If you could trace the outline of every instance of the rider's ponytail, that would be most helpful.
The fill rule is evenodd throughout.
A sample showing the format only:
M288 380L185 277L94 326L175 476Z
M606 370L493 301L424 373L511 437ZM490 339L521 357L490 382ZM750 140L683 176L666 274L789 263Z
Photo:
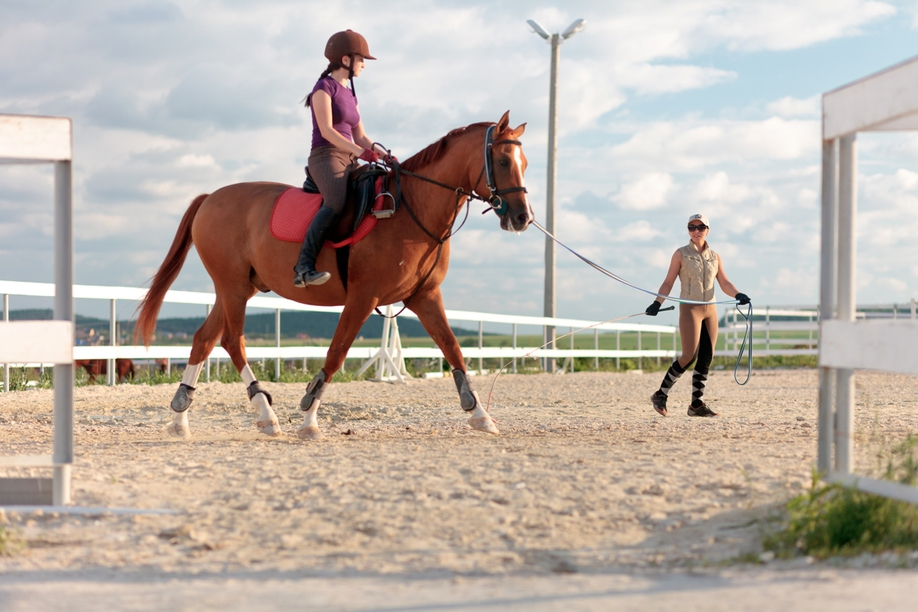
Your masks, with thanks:
M318 80L321 80L327 77L335 70L340 67L341 67L340 63L331 62L328 66L326 70L321 74ZM305 97L305 106L310 108L312 92Z

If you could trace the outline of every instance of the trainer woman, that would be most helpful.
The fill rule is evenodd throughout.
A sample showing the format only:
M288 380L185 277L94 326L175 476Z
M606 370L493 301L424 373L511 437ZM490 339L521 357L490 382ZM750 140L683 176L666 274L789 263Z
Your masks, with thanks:
M332 35L325 48L325 56L329 61L328 67L322 74L306 100L306 106L311 108L313 130L311 151L308 161L309 174L317 185L323 197L323 203L309 227L295 269L294 286L301 287L324 284L330 277L330 273L316 271L315 262L327 234L344 208L350 174L357 166L358 159L370 162L377 162L379 157L361 122L353 80L361 74L366 60L377 59L370 54L365 38L351 29Z
M680 304L679 326L682 345L682 355L672 364L664 377L660 388L651 397L653 407L660 415L667 416L666 404L669 392L676 381L694 360L692 401L687 411L690 417L711 417L718 416L702 400L718 334L718 314L715 304ZM693 301L714 302L714 280L717 280L723 292L736 298L741 305L748 304L751 298L739 292L726 276L720 256L710 248L706 240L709 232L709 222L704 214L695 214L688 219L689 244L675 251L666 278L657 293L668 296L678 276L681 287L680 298ZM644 312L650 316L656 316L664 299L659 297Z

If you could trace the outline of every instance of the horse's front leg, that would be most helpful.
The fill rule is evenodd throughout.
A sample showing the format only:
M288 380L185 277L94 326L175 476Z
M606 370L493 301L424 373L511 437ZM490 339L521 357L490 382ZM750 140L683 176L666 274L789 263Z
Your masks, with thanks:
M317 413L326 387L334 375L342 366L349 350L359 331L377 304L376 298L349 297L341 314L325 360L324 366L307 387L307 391L300 403L300 407L304 414L304 421L297 433L298 438L306 440L317 440L323 437L317 423Z
M459 345L450 327L444 311L440 290L437 288L432 291L416 295L411 301L409 307L418 317L425 329L443 353L447 361L451 365L462 409L470 413L469 423L473 429L498 435L499 430L491 417L480 401L477 392L473 390Z

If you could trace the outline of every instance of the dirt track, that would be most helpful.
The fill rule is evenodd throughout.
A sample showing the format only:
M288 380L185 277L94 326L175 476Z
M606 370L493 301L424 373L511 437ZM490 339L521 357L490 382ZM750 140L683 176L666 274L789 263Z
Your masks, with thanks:
M297 406L305 385L267 384L286 434L273 440L258 434L242 385L201 384L190 414L191 440L166 439L161 431L169 420L173 386L83 387L76 391L76 453L73 500L77 505L172 510L177 514L80 516L9 512L6 516L29 546L19 555L0 559L0 573L23 580L115 570L118 576L142 576L159 580L191 575L350 577L515 580L528 576L582 576L624 572L632 577L712 571L746 553L757 553L761 519L771 504L787 499L808 484L816 452L816 373L803 371L758 372L745 388L734 384L731 373L717 372L709 382L709 404L722 415L711 420L686 417L691 381L682 379L673 393L669 418L658 417L647 401L661 374L504 375L496 383L491 411L503 433L496 437L469 430L451 379L415 381L405 386L364 382L331 385L319 415L326 439L311 444L297 440L294 433L301 419ZM916 381L911 377L858 373L858 461L865 470L873 461L869 447L899 440L918 429ZM50 452L52 391L0 393L0 449L3 454L38 454ZM485 401L492 377L473 379ZM0 602L12 586L0 581Z

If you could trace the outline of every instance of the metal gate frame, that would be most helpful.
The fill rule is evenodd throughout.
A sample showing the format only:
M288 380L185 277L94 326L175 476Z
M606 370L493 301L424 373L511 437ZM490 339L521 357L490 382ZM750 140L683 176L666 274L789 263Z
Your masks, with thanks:
M916 57L824 94L822 109L822 191L819 362L819 416L817 468L826 475L826 480L856 487L863 491L918 504L918 488L887 481L863 477L852 473L855 393L854 370L863 369L918 375L918 320L856 320L857 154L857 132L918 130L918 61Z
M0 505L46 505L63 506L71 503L71 469L73 461L74 315L72 292L74 274L73 259L72 174L72 122L70 118L14 115L0 115L0 164L54 163L54 276L55 280L54 317L52 321L0 322L0 363L19 362L45 362L54 364L53 455L0 457L0 466L53 467L53 475L48 492L47 479L0 478Z

